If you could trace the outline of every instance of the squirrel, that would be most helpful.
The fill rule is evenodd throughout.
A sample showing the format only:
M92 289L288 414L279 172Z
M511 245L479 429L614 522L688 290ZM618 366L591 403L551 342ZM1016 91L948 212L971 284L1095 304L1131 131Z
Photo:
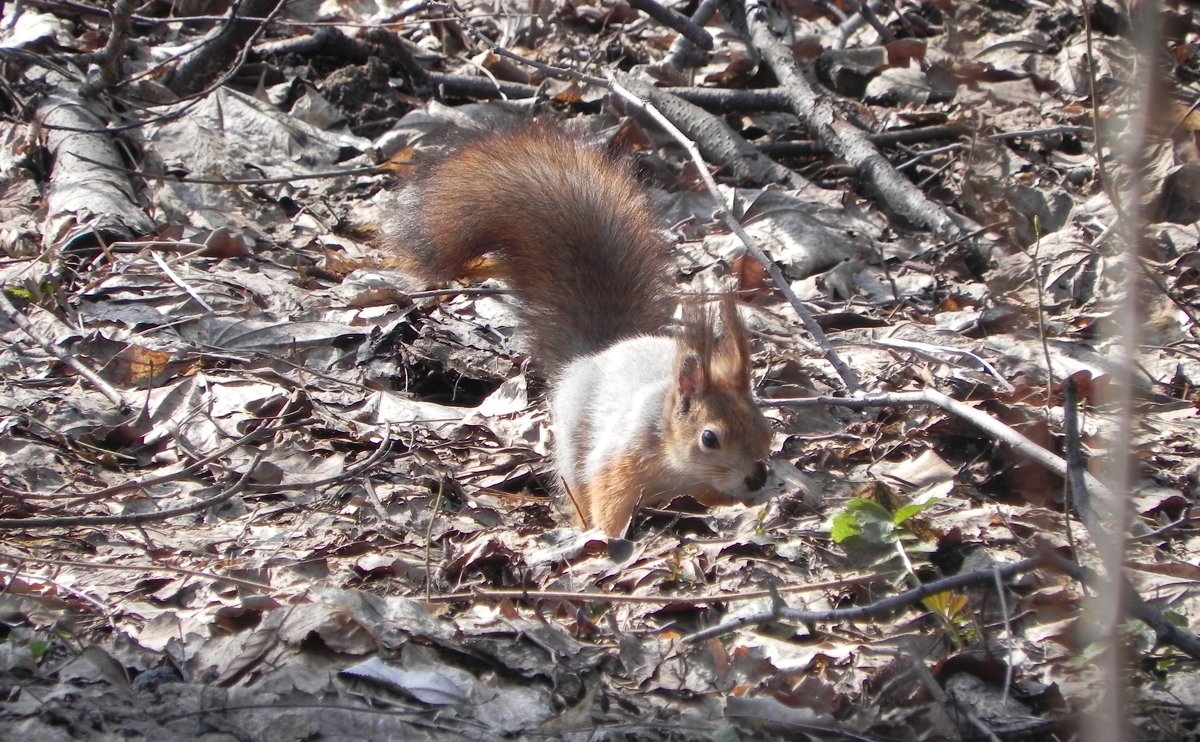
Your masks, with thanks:
M625 163L552 127L535 125L523 129L468 136L399 191L397 202L382 225L382 242L407 272L430 283L486 275L501 279L515 293L519 320L532 360L548 378L555 464L563 496L574 505L578 526L601 529L608 537L623 537L637 507L690 495L708 506L750 499L765 485L772 430L752 399L748 336L731 298L722 297L718 311L685 304L682 332L671 332L676 300L667 282L673 266L669 244L658 228L648 195Z

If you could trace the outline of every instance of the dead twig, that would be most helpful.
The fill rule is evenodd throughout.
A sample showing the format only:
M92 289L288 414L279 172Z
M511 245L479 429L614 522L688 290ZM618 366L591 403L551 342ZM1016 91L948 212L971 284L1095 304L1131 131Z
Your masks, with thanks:
M1065 441L1065 453L1068 475L1066 479L1067 501L1092 536L1100 532L1099 521L1092 508L1085 477L1087 463L1081 442L1078 418L1078 386L1074 378L1069 377L1064 381L1063 396L1063 425Z
M144 574L154 572L166 572L224 582L254 590L269 591L273 589L270 585L240 578L161 564L112 564L99 562L56 559L4 552L0 552L0 558L16 564L26 563L43 564L51 566L71 567L87 570L101 570L128 571L138 574Z
M227 20L212 31L200 44L195 52L181 60L172 76L169 86L175 94L185 97L206 92L214 80L222 80L236 71L246 58L252 41L280 11L285 4L280 0L240 0L229 12Z
M712 51L713 43L712 36L688 17L653 0L629 0L630 6L645 13L663 25L677 32L684 38L703 49Z
M18 568L13 570L0 568L0 574L8 575L11 579L19 579L26 582L41 583L52 586L64 594L71 594L95 608L97 612L105 617L111 629L116 631L118 627L111 615L111 610L99 599L92 596L80 589L49 577L22 571ZM0 554L0 558L6 558L5 554Z
M1127 580L1121 579L1119 588L1123 593L1123 602L1128 615L1142 621L1153 630L1159 643L1176 647L1194 659L1200 660L1200 637L1172 623L1160 611L1146 603ZM1099 588L1102 593L1106 585L1113 582L1072 561L1052 555L1054 567L1095 590Z
M235 178L208 178L177 175L169 175L148 176L145 170L125 167L79 155L77 159L107 169L132 175L140 175L148 178L169 179L177 182L224 186L266 185L285 184L306 180L330 179L345 176L374 175L386 171L388 166L384 164L348 169L289 174L283 176L239 179ZM129 243L133 244L147 244L145 243Z
M684 637L684 643L695 643L719 636L742 628L770 623L782 619L803 624L827 623L845 621L860 621L886 617L896 610L913 606L928 597L941 593L972 586L993 584L997 576L1006 581L1020 574L1029 572L1046 562L1041 556L1015 563L962 573L928 583L896 595L866 605L822 611L808 611L793 609L781 604L769 611L741 616L735 619Z
M673 69L681 69L687 66L692 66L690 60L703 57L697 50L697 45L688 39L686 35L681 34L673 42L663 61L664 66ZM690 23L696 27L701 29L715 14L719 0L702 0L690 18ZM711 46L701 48L711 50Z
M911 223L928 229L944 240L961 239L966 230L974 227L964 217L953 215L929 199L914 184L902 177L871 143L863 132L839 116L828 96L819 93L816 86L798 68L790 48L772 32L765 5L752 0L743 4L737 0L728 0L722 5L724 12L746 24L751 45L760 52L790 99L792 112L803 121L811 133L841 159L860 173L885 206Z
M46 80L54 86L38 103L35 116L53 163L49 185L46 189L46 218L43 224L42 244L49 248L87 244L92 247L102 242L125 239L152 231L154 225L135 198L136 190L126 175L121 174L123 159L97 111L104 113L103 109L80 95L79 86L50 72Z
M876 32L883 43L890 43L896 40L895 36L880 19L876 13L877 8L882 7L883 3L878 0L861 1L857 0L847 0L848 4L856 13L847 20L847 22L839 25L836 48L842 48L856 29L860 28L863 22L869 24Z
M215 311L192 286L174 271L166 262L157 251L151 251L152 258L169 280L183 290L210 315L216 315Z
M485 600L525 600L532 601L549 600L660 605L684 602L697 605L720 604L742 602L767 598L777 595L816 592L876 583L887 578L877 574L865 574L829 581L780 587L773 590L767 590L707 595L689 595L683 594L652 596L642 596L617 593L508 589L480 589L443 595L434 595L427 598L429 602L444 603Z
M224 502L246 489L247 482L263 458L264 453L258 452L246 469L236 481L226 489L213 496L185 506L155 512L108 516L83 516L13 519L0 519L0 530L15 530L88 526L134 526L200 512Z
M447 484L447 477L442 477L439 481L438 490L425 532L423 553L425 573L425 592L427 601L431 599L432 587L431 548L432 531L440 512Z
M261 484L246 484L246 490L260 492L271 492L305 490L340 482L362 475L371 469L385 457L391 449L390 428L391 423L387 422L380 446L365 460L335 475L317 480L311 480L300 482Z
M921 143L956 138L970 133L969 127L958 124L940 124L935 125L898 129L868 134L869 141L877 147ZM790 141L766 143L759 148L764 152L774 157L802 157L828 154L830 150L819 141L808 140L804 141Z
M53 343L41 337L26 317L13 306L5 293L0 290L0 311L17 326L46 353L73 369L92 386L121 410L128 410L130 405L116 389L67 350L61 349Z
M132 0L117 0L112 5L110 14L111 26L108 39L105 46L98 54L96 61L100 71L100 75L83 83L80 87L80 96L87 98L93 97L102 90L115 87L120 79L120 62L129 44L130 23L133 12L137 3Z
M1069 468L1065 460L1035 443L1008 426L983 412L933 389L928 388L913 392L875 393L848 398L832 397L819 397L800 399L777 399L764 401L762 406L797 407L816 405L840 406L855 409L899 405L933 405L971 424L1063 478L1069 477ZM1089 473L1084 472L1083 476L1087 493L1094 499L1112 508L1114 492Z
M760 89L723 89L681 86L669 88L669 94L710 111L721 113L772 111L787 110L787 97L779 88ZM467 98L481 100L501 99L518 100L534 98L539 94L539 88L533 85L497 80L487 77L462 75L432 71L427 71L426 76L429 87L437 91L440 98ZM555 79L578 80L598 85L599 79L571 74L564 77L555 76Z
M6 488L1 489L6 493L23 500L38 499L44 500L55 499L71 499L75 505L88 503L130 490L145 490L156 485L163 484L178 480L202 468L253 440L290 429L304 427L307 423L295 422L269 428L261 428L250 433L211 454L207 455L180 469L168 473L142 479L124 482L90 493L39 494Z

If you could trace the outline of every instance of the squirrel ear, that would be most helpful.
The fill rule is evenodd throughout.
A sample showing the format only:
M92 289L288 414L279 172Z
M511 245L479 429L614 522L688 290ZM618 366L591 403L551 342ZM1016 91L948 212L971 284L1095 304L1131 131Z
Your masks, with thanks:
M730 296L722 297L720 305L722 324L722 330L717 349L713 356L714 374L719 378L732 381L740 387L748 387L750 380L750 352L747 332L738 312L734 301Z
M691 353L685 353L677 365L677 385L676 390L680 412L685 414L690 410L692 402L703 386L703 366L699 358Z

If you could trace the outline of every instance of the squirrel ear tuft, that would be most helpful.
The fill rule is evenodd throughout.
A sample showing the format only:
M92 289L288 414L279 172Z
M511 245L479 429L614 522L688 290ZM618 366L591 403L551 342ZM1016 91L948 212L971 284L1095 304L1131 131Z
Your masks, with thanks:
M680 412L685 415L690 409L692 402L702 389L704 385L704 370L703 365L699 357L692 353L687 353L682 355L677 367L677 385L676 390Z
M722 298L720 307L722 323L722 331L713 356L713 373L718 378L729 381L740 387L748 387L750 379L750 352L747 332L732 298L727 296Z

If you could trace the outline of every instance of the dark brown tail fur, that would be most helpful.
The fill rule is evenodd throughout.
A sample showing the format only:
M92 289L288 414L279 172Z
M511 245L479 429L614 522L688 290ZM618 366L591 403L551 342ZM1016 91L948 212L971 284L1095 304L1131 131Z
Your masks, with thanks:
M464 276L484 257L495 258L496 274L516 292L536 361L547 372L633 335L660 333L669 322L674 303L666 280L671 266L667 242L657 229L647 194L623 164L552 129L534 125L524 130L474 137L422 171L416 182L402 189L394 213L384 221L385 243L399 252L405 265L415 274L433 282Z

